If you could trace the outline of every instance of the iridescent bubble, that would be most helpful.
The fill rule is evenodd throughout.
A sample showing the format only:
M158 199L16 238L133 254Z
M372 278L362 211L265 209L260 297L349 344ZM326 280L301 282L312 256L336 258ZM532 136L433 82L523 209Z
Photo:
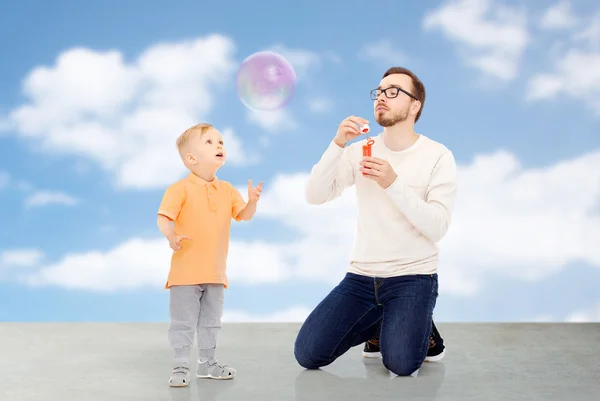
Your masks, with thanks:
M243 104L250 109L261 111L281 109L287 105L292 99L294 95L297 83L296 78L296 74L291 64L282 56L276 53L268 51L263 51L252 54L243 61L238 71L236 81L238 95Z

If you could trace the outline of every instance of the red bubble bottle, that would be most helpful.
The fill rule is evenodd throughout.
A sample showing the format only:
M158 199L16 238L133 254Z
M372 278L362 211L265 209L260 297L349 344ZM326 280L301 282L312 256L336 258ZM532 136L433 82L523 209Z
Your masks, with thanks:
M366 144L362 146L363 157L371 157L372 155L372 145L374 144L374 140L372 138L368 137ZM369 128L368 124L366 124L361 128L361 132L365 134L369 132ZM364 171L362 175L365 175Z

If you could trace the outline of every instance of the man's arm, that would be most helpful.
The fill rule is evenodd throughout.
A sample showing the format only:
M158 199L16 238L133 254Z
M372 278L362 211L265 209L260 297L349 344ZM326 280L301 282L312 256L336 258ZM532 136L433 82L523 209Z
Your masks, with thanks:
M305 197L307 202L314 205L321 204L338 198L343 192L347 188L355 183L354 170L350 160L350 148L340 146L332 141L317 164L313 167L305 189Z
M399 174L395 181L385 190L398 209L410 222L417 230L434 242L440 241L447 233L451 220L451 216L454 206L457 188L457 170L455 160L451 152L449 150L441 156L433 170L425 202L409 188Z

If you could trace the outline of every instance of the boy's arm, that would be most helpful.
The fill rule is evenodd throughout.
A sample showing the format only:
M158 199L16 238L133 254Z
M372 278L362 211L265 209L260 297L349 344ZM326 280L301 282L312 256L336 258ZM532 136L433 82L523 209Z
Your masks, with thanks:
M177 218L185 201L186 195L185 188L181 183L176 183L167 188L163 196L158 212L157 224L162 234L167 238L171 238L176 234L171 224L171 221L175 221Z
M257 208L257 202L251 201L249 201L243 209L237 214L238 220L243 220L247 221L251 220L256 212Z
M240 193L233 185L230 185L231 194L232 198L232 218L236 220L234 221L249 220L252 218L256 211L256 202L248 202L248 204L245 202ZM251 203L255 203L252 207Z
M440 241L447 233L451 220L451 216L454 206L457 188L457 170L455 160L451 152L448 151L441 156L433 170L425 201L409 188L399 175L395 181L385 190L397 208L420 233L434 242Z
M157 224L160 231L168 240L173 239L176 235L175 231L172 225L171 224L171 220L166 216L162 214L159 214L157 220Z
M321 204L338 198L343 192L347 188L355 183L354 169L352 165L350 153L353 150L349 147L341 147L332 140L328 147L317 164L313 167L305 189L305 197L307 202L314 205Z

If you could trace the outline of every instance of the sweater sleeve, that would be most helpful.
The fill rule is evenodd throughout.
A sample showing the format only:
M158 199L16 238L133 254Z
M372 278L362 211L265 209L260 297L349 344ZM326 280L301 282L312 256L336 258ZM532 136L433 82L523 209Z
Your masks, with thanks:
M417 230L434 242L439 242L447 233L451 220L451 216L454 206L457 189L457 169L455 160L451 151L446 151L440 157L433 170L426 194L425 201L409 188L399 174L397 179L385 190L398 210L404 215Z
M338 198L343 192L347 188L351 186L355 183L354 169L350 157L351 147L342 148L332 141L317 164L313 167L305 189L305 197L307 202L314 205L321 204Z

